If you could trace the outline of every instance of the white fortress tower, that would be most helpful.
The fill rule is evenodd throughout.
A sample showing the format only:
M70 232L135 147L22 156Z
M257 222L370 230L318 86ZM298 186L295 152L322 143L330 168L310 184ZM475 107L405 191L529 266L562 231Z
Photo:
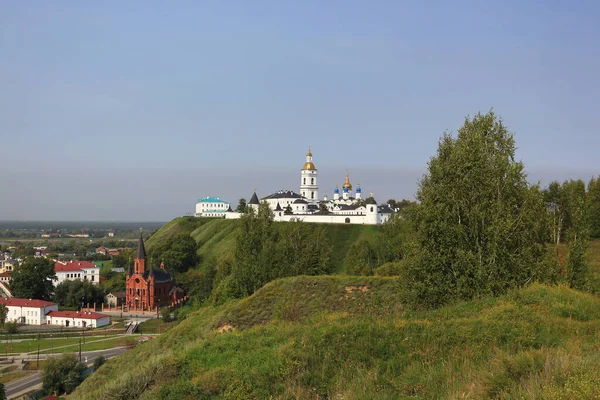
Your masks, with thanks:
M300 195L306 198L309 203L318 203L319 199L318 195L317 174L317 170L312 160L312 154L309 146L309 150L306 156L306 161L301 171Z

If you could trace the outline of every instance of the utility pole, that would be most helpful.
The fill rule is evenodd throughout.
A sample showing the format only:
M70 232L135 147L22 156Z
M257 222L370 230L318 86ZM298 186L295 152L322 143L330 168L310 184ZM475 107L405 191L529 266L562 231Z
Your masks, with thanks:
M79 345L79 360L81 363L81 340L80 338Z
M38 343L37 359L37 368L40 369L40 346Z

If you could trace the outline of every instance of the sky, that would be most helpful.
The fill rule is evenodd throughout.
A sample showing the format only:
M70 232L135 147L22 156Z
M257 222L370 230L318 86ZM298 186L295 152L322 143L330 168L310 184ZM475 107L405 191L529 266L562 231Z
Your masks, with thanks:
M347 168L352 182L381 202L391 198L412 198L444 131L455 132L468 116L494 109L513 133L531 183L600 176L600 76L600 2L594 1L266 1L94 1L0 2L0 220L65 220L162 221L192 213L198 197L217 196L236 205L239 197L249 198L255 189L260 198L283 188L299 191L300 171L309 145L319 172L319 195L332 195L336 184L342 185Z

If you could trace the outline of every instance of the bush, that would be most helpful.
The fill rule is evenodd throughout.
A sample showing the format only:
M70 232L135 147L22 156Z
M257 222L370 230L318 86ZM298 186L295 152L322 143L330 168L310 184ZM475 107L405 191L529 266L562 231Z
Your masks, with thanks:
M102 355L99 356L99 357L94 360L93 367L94 371L95 371L99 368L106 362L106 358Z

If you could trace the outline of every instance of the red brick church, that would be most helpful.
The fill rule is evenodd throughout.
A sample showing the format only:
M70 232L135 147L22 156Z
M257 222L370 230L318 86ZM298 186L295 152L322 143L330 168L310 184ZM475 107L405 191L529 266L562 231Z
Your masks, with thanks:
M159 269L155 269L150 265L146 268L146 256L144 242L140 232L140 237L134 262L134 269L132 273L130 264L126 279L126 304L128 311L151 311L165 305L174 306L181 303L184 298L182 289L176 287L173 279L169 273L164 269L164 263L161 264Z

